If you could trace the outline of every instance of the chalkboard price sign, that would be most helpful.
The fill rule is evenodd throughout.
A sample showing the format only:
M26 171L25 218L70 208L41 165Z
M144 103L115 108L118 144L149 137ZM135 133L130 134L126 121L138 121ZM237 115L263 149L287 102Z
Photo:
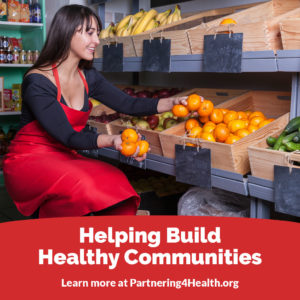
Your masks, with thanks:
M105 45L103 47L103 72L123 72L123 44L121 43L115 43L117 44Z
M203 67L203 72L229 73L241 73L242 52L243 38L243 33L233 33L229 34L204 35L204 44Z
M300 177L300 169L296 168L292 168L280 166L274 166L274 194L275 210L279 212L295 216L300 217L300 191L299 187Z
M179 145L175 145L175 167L176 181L186 183L192 185L198 186L204 188L211 189L211 156L210 149L198 149L195 147L185 146Z
M150 40L144 40L143 42L142 71L159 72L170 72L170 64L171 58L170 54L171 48L171 39L166 39L157 38Z

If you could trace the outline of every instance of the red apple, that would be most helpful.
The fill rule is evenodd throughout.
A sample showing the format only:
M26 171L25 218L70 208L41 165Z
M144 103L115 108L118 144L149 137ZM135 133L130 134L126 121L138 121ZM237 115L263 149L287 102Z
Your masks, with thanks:
M150 115L152 116L148 116L146 120L149 124L150 128L153 129L158 126L159 121L159 117L155 115Z

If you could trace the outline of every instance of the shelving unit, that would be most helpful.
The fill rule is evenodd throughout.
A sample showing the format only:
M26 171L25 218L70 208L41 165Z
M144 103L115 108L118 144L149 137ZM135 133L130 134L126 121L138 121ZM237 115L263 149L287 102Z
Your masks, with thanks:
M286 72L293 73L292 80L292 93L290 115L291 118L300 115L300 50L280 50L276 54L272 51L244 52L242 58L242 72ZM251 204L250 216L257 218L270 218L270 204L274 203L273 196L274 191L273 182L249 175L244 177L242 175L217 169L212 169L212 186L229 191L252 197ZM202 72L203 55L181 55L179 56L171 56L171 65L170 72ZM146 160L146 168L170 175L175 175L175 169L174 160L167 158L149 154ZM124 58L123 69L124 72L142 72L142 57L132 57L130 58ZM119 154L114 149L100 149L95 155L108 157L114 159L119 159ZM102 71L103 59L99 58L94 60L94 65L97 70Z

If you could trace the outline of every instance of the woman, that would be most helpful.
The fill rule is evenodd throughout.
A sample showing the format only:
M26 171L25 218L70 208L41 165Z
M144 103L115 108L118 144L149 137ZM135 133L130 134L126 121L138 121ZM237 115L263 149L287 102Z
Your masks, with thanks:
M40 217L77 216L92 214L135 214L140 200L124 174L116 168L108 164L81 156L74 150L85 149L94 149L113 146L117 151L121 149L121 135L103 135L82 131L86 124L92 106L88 98L95 98L113 109L122 113L136 115L150 115L170 110L175 103L184 102L185 98L149 99L131 98L105 80L103 76L92 67L95 49L99 42L98 36L101 29L101 23L97 15L87 7L76 5L70 5L61 8L54 17L46 41L39 58L32 68L25 74L22 86L22 94L23 102L21 118L21 128L12 142L4 161L3 168L7 190L21 213L26 216L34 214ZM145 155L136 160L146 159Z

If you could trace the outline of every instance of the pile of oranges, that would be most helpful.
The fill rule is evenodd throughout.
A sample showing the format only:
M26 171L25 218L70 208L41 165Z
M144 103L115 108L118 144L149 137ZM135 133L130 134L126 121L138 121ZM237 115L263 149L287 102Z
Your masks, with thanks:
M194 118L188 119L185 124L185 129L189 138L199 138L214 142L220 142L228 144L232 144L242 138L248 135L262 127L272 122L275 119L267 119L262 112L258 111L253 112L251 111L235 111L222 108L214 108L213 103L209 100L203 100L203 98L195 94L193 94L188 97L186 106L182 105L175 105L173 108L173 112L176 117L179 112L182 115L184 111L182 107L187 111L186 116L191 112L196 111L198 112L198 119Z
M139 157L148 152L149 148L149 144L147 141L143 140L139 140L139 138L138 134L135 130L131 128L127 128L122 132L121 137L122 141L121 148L122 146L121 153L121 154L128 157L134 155L137 150L137 147L139 147L139 151L138 155Z

